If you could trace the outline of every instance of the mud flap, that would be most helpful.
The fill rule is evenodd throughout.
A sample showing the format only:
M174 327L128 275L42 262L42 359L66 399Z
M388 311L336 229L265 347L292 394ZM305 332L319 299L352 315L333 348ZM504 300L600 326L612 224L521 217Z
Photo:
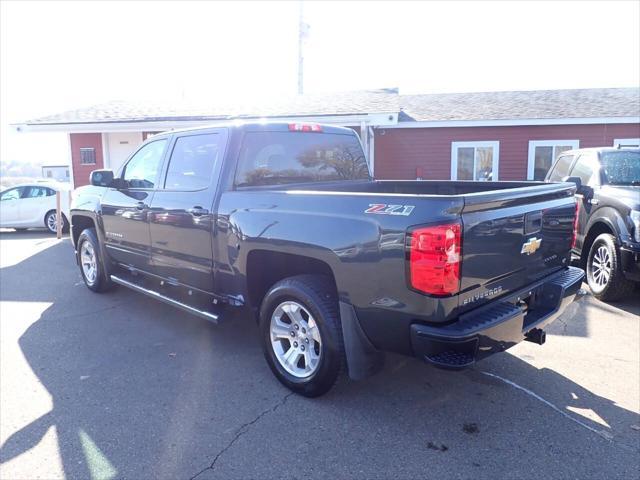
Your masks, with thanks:
M376 349L371 343L360 326L353 306L340 300L339 305L345 352L349 377L354 380L361 380L377 373L384 367L384 353Z

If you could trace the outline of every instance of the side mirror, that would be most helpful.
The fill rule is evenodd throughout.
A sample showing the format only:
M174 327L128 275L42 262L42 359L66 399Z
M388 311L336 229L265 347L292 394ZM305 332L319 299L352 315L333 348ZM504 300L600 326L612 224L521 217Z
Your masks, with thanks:
M574 183L576 186L577 192L582 186L582 182L580 178L581 177L573 176L566 176L568 177L563 177L561 181L569 183Z
M101 169L92 171L90 175L90 184L94 186L109 187L113 185L114 179L114 175L113 170Z
M581 179L575 176L571 176L569 177L564 177L562 180L565 182L574 183L576 186L576 193L581 195L585 198L588 199L592 197L594 192L592 187L587 185L583 185Z

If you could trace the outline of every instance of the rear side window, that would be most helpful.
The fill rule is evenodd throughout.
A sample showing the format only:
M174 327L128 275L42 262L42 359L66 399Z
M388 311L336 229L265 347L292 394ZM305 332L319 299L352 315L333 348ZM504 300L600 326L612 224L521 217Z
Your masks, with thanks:
M174 190L193 191L206 188L210 185L212 173L219 157L219 134L203 134L198 135L185 136L177 138L171 156L165 182L165 188Z
M548 180L550 181L557 182L561 181L564 177L568 176L569 169L574 158L574 155L564 155L560 156L549 175Z
M48 192L50 189L40 186L31 186L27 189L26 193L23 194L23 198L36 198L49 196Z
M244 187L249 186L274 185L342 180L362 180L370 178L367 164L360 143L355 135L296 132L264 132L246 132L240 152L236 181L236 186Z

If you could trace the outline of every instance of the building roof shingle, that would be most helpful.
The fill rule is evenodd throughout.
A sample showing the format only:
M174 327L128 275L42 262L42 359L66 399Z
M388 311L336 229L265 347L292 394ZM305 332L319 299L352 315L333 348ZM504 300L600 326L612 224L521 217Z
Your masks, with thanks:
M470 120L534 119L618 117L640 116L640 88L601 88L594 89L519 91L401 95L400 100L402 111L399 121L437 121Z
M381 90L299 95L292 97L278 97L259 102L236 100L220 100L205 102L183 102L116 101L38 118L25 122L28 125L48 125L94 123L132 122L147 121L214 120L272 117L355 115L373 113L398 113L400 109L397 89L381 89Z
M131 122L206 120L220 120L314 116L331 116L373 114L399 114L399 122L428 121L545 119L572 118L630 117L640 116L640 88L600 88L594 89L487 92L403 95L399 95L398 89L386 89L325 94L308 94L291 97L278 97L261 102L226 100L187 102L116 101L30 120L23 124L36 126Z

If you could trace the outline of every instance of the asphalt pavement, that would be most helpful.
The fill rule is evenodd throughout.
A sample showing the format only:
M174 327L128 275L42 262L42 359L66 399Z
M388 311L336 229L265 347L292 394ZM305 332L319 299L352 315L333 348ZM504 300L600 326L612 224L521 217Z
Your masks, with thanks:
M411 358L388 355L384 372L361 382L342 380L328 395L312 400L293 395L275 380L263 359L254 320L245 314L235 314L219 327L123 288L104 294L91 293L82 283L69 239L57 240L46 233L2 231L0 239L0 479L126 479L345 478L514 479L565 478L588 479L639 478L640 461L640 290L623 303L605 304L583 294L549 330L545 346L523 343L460 373L437 370Z

